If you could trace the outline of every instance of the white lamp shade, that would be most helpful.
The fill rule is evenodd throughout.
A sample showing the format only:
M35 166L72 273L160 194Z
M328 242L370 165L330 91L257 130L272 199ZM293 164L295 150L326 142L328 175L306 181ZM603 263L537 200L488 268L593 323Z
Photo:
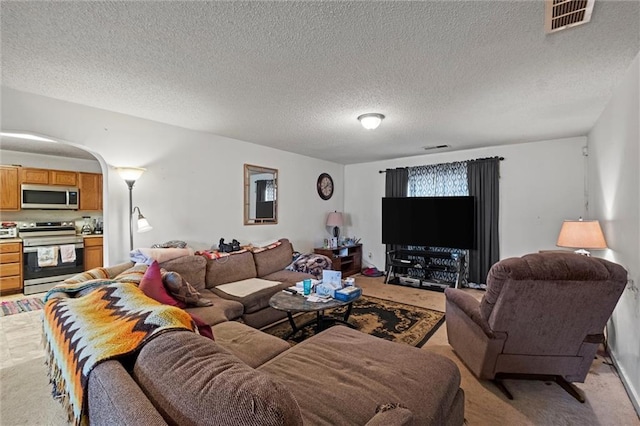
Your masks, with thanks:
M341 212L332 212L328 214L326 225L329 226L342 226L343 224L343 217Z
M586 221L580 220L565 220L561 228L556 245L560 247L583 249L606 249L607 245L598 220L590 220Z
M376 113L367 113L369 114L364 114L358 117L358 119L363 127L368 130L372 130L377 128L381 123L382 119L384 119L384 115Z
M153 229L153 228L149 223L147 219L143 217L137 219L137 226L138 227L137 231L138 233L142 233L147 232Z
M135 181L147 170L143 168L127 167L117 167L116 170L123 180L128 181Z

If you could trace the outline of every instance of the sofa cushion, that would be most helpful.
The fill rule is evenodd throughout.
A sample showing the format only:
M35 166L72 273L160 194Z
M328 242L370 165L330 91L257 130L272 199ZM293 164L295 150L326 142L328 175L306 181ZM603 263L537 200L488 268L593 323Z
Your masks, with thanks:
M97 267L89 270L82 273L77 274L71 277L64 280L64 284L74 284L91 280L101 279L105 279L110 278L109 271L105 268L101 267Z
M139 285L149 265L143 264L136 264L133 266L123 271L114 277L114 279L120 282L129 282L134 284Z
M236 320L241 317L244 311L244 307L240 302L231 300L224 299L216 295L209 290L206 289L201 291L201 297L211 301L214 305L205 307L188 307L184 309L188 312L195 314L206 323L213 326L214 325L223 322Z
M277 337L263 332L244 324L234 321L228 321L214 326L213 331L216 337L216 342L235 355L252 368L256 368L274 357L290 348L289 343Z
M261 329L266 326L270 325L287 317L286 311L277 310L269 306L256 312L250 313L246 313L242 315L242 321L249 326L257 329Z
M133 369L133 376L155 407L170 424L187 425L302 425L302 419L296 400L290 391L270 375L251 368L234 355L212 341L192 333L176 331L162 334L146 344L140 352Z
M193 256L185 256L160 263L160 267L169 271L174 271L178 273L198 291L205 289L206 259L201 256L191 255Z
M295 346L258 368L279 378L294 395L313 395L313 397L297 398L305 424L343 424L345 419L349 419L349 423L364 425L373 417L378 405L393 402L402 403L413 415L413 425L440 425L447 424L446 420L460 385L460 373L455 363L446 357L407 345L390 342L343 326L335 326ZM357 403L344 403L352 400L357 394Z
M282 244L267 250L252 254L255 261L255 265L258 277L263 277L274 272L285 269L292 262L293 252L292 246L288 239L279 240Z
M111 266L110 266L103 268L107 271L109 279L110 278L112 278L116 276L126 270L134 266L134 262L125 262Z
M245 252L234 254L217 259L207 259L203 257L206 262L206 288L210 289L218 285L241 280L257 277L255 264L252 253L245 251Z

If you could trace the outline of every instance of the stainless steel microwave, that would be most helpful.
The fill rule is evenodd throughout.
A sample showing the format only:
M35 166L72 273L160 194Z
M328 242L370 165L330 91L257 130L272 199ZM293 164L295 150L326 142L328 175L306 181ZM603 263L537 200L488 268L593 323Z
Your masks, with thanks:
M79 208L79 189L75 187L71 187L47 185L43 185L21 184L21 209L67 209L71 210Z

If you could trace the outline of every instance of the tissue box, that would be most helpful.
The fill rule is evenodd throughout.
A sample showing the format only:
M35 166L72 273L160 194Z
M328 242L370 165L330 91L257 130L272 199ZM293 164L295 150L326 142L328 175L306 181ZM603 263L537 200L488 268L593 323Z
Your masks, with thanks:
M362 295L362 291L360 287L351 286L342 289L336 290L334 294L334 298L341 301L348 302L356 299Z

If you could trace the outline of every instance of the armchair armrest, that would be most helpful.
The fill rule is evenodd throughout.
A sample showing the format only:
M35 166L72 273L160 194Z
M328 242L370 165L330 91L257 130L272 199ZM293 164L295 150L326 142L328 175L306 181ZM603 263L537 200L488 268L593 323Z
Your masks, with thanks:
M480 303L471 295L459 289L449 288L445 289L445 293L447 304L451 303L454 305L469 317L474 323L478 325L487 336L491 338L495 337L495 336L486 319L482 317L480 310Z

